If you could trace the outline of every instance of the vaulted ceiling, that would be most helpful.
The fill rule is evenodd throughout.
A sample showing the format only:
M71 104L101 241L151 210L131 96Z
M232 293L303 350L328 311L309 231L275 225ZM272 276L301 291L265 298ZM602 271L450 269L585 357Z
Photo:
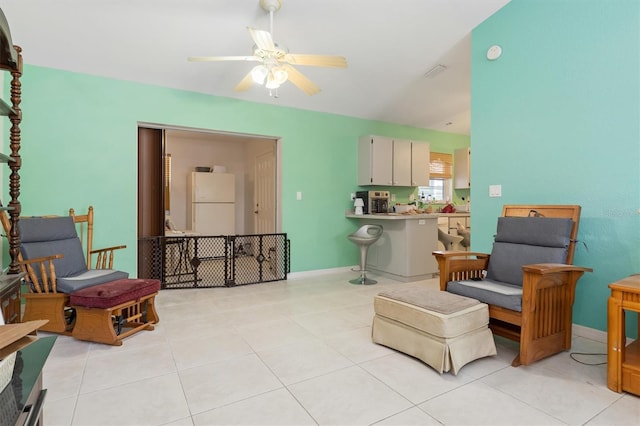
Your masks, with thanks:
M278 97L270 97L267 88L255 85L245 92L236 92L232 90L256 63L243 61L195 63L186 61L188 56L231 55L251 55L253 44L246 27L270 30L270 18L256 0L1 0L0 5L10 25L14 43L23 47L24 63L252 101L344 115L463 134L470 134L470 94L471 30L506 4L508 0L283 0L281 9L273 15L273 38L292 53L339 55L346 57L349 68L341 69L300 66L296 67L323 90L310 97L287 82L278 90ZM439 63L447 67L431 77L425 77L426 72Z

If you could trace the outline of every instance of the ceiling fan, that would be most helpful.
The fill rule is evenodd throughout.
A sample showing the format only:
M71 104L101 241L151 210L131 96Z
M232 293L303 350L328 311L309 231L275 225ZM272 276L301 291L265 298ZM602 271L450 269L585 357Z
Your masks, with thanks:
M288 80L308 95L314 95L320 91L319 87L295 68L292 65L344 68L348 67L346 60L343 56L302 54L290 54L287 49L280 46L273 41L273 14L281 8L281 0L259 0L260 6L270 14L270 31L259 30L252 28L248 28L251 37L255 43L252 56L224 56L188 57L189 61L197 62L218 61L251 61L260 62L235 86L234 91L245 91L249 89L253 82L263 85L269 89L270 95L277 97L277 89Z

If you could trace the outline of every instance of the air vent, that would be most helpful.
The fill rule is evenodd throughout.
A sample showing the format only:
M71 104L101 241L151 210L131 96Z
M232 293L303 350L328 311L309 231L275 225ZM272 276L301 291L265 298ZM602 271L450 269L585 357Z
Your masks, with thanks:
M424 75L425 78L433 78L448 68L446 66L442 64L437 64L427 71Z

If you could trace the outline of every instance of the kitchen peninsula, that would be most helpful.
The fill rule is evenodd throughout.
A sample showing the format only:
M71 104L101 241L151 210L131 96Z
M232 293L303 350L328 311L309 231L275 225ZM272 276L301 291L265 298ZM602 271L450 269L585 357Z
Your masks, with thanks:
M369 247L366 269L404 282L414 281L432 278L438 271L436 262L432 254L433 250L438 250L438 214L416 214L412 215L400 214L380 214L356 215L351 212L347 212L346 217L354 221L357 228L365 224L374 224L383 226L383 234L376 243Z

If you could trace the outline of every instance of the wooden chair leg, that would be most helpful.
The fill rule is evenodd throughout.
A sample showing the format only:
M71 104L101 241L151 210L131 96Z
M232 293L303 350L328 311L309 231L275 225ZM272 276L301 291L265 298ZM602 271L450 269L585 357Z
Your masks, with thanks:
M35 320L41 320L46 319L50 321L38 330L55 333L69 335L74 326L74 320L67 311L69 299L69 295L62 293L40 294L32 293L28 293L23 295L25 299L24 313L22 319L23 322Z

